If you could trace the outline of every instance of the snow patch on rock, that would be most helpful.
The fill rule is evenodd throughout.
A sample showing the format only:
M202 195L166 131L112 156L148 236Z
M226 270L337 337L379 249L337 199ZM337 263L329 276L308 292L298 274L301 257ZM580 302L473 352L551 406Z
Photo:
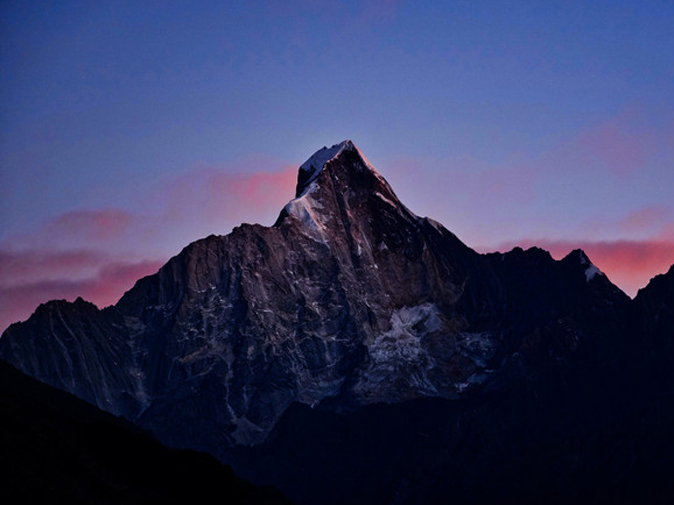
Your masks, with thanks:
M305 196L291 200L285 207L286 212L297 219L303 224L316 230L322 232L326 231L325 226L321 217L317 210L320 210L321 206L319 202L306 197L306 194Z
M337 156L347 145L351 141L345 141L339 144L336 144L330 147L324 147L315 153L305 162L300 166L300 170L304 172L308 172L311 174L310 178L307 182L307 185L311 183L322 169L326 163Z
M597 275L604 275L599 268L594 265L595 264L589 264L591 265L587 268L586 268L584 274L585 272L586 281L589 282Z
M399 401L422 394L437 395L439 391L428 373L437 365L425 348L424 341L427 335L440 329L442 325L438 308L432 302L416 306L399 308L391 313L389 330L376 336L367 344L370 361L369 367L362 374L355 391L365 403L381 401ZM391 392L391 386L396 381L399 385L393 395Z
M440 327L437 308L434 304L424 304L419 306L401 308L392 313L390 321L391 325L390 330L376 337L369 347L370 355L375 363L383 364L392 369L397 361L413 361L424 354L420 341L428 333Z

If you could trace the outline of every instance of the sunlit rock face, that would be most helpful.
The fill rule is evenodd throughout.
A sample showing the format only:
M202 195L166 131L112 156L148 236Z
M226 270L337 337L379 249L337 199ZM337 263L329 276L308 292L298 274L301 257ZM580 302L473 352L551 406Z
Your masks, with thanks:
M87 302L52 302L40 307L27 322L10 326L0 341L0 356L34 377L75 394L108 411L132 419L172 445L192 447L216 453L233 444L253 445L264 441L281 415L294 402L314 406L321 404L340 411L376 403L397 403L428 396L455 399L476 396L486 389L503 388L514 374L528 374L548 380L585 366L611 370L625 346L624 330L631 301L577 250L559 262L537 248L480 256L437 222L414 215L398 199L389 185L349 140L319 151L300 167L295 198L284 207L273 227L243 224L226 236L211 236L191 244L153 275L142 279L114 306L100 311Z

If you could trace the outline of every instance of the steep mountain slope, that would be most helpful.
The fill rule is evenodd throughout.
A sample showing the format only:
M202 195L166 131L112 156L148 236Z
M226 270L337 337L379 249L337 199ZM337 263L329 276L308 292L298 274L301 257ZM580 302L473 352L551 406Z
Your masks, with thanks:
M634 300L636 316L635 320L639 326L634 333L641 337L639 344L640 351L645 354L643 374L651 379L652 389L664 395L674 395L674 264L666 274L659 275L652 279L646 287L640 290ZM674 409L674 401L671 401L672 409Z
M273 227L243 224L226 236L211 236L189 245L155 274L140 280L115 306L101 310L83 301L46 303L26 322L10 326L0 341L0 356L42 381L75 394L104 409L129 418L173 446L202 449L250 470L250 477L283 485L294 497L311 502L315 496L276 471L283 466L294 472L300 463L279 458L279 448L305 447L316 418L338 427L351 413L374 425L386 421L398 427L411 402L434 396L443 423L456 419L456 430L436 439L441 445L427 470L440 482L447 468L456 468L469 452L460 450L457 462L449 464L447 451L463 438L478 444L475 426L496 428L487 438L497 447L475 462L469 480L490 472L514 441L535 433L535 448L590 437L595 443L609 417L620 419L617 430L640 424L630 413L636 408L649 410L655 404L641 401L654 375L649 356L671 353L670 299L665 288L648 287L633 303L577 249L559 262L540 249L479 255L437 222L414 215L398 199L389 185L350 141L320 150L300 167L295 197L284 207ZM357 457L380 446L363 443L354 445L351 434L343 447ZM324 463L319 445L299 451L317 469ZM646 415L646 425L670 426L667 412ZM395 445L390 463L402 468L405 451ZM589 466L605 460L606 453L588 451ZM334 482L337 503L349 487ZM394 471L381 500L401 474ZM416 485L441 492L422 478ZM232 450L234 446L259 445L258 449ZM258 465L272 453L274 464ZM401 500L411 500L411 494L400 493ZM353 474L337 474L352 482ZM556 432L540 426L561 426ZM522 469L531 464L519 459ZM520 414L526 421L517 427Z
M234 476L230 468L222 466L211 456L190 451L177 451L168 449L130 423L106 413L68 394L49 387L24 375L4 361L0 361L0 460L3 466L0 499L1 503L137 504L143 503L164 504L197 502L202 503L271 504L291 503L276 490L258 488Z

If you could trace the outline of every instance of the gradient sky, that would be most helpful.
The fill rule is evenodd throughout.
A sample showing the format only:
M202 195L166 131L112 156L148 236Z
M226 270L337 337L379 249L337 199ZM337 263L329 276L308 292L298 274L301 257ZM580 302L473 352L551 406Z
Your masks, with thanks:
M630 296L674 261L674 2L664 1L382 1L70 1L6 0L0 3L0 329L27 317L39 303L55 298L73 299L79 295L102 306L114 303L140 276L152 273L189 242L210 234L224 234L242 222L273 223L280 209L293 196L297 167L319 148L350 138L388 180L411 211L434 218L481 252L539 245L559 258L578 246Z

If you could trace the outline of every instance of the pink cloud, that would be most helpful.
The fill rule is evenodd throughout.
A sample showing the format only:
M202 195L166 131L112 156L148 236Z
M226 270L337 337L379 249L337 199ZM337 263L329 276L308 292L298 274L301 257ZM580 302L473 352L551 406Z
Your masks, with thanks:
M127 210L116 208L97 209L93 208L69 211L46 220L36 229L15 234L5 240L6 247L41 251L47 243L51 249L61 251L104 250L111 255L156 256L174 254L190 242L211 234L224 234L243 222L273 223L280 210L294 195L297 167L283 166L275 171L258 170L252 173L231 173L227 170L237 170L276 163L258 156L249 158L225 169L198 166L179 176L158 181L135 200L132 207Z
M143 218L136 214L122 209L106 208L108 209L80 209L68 211L45 220L35 229L17 233L5 240L5 244L10 244L14 247L34 250L44 248L47 243L52 250L75 250L79 252L85 249L100 249L104 242L107 249L120 242L128 241L134 234L134 230Z
M275 172L259 171L249 174L233 174L211 169L199 169L167 183L163 194L156 206L163 209L158 218L157 228L166 225L178 230L185 230L189 241L211 233L221 234L226 233L242 222L259 222L263 224L271 224L284 205L294 197L297 171L297 167L286 166Z
M97 251L85 250L80 250L60 252L51 252L36 250L23 250L19 251L5 250L0 250L0 288L5 288L21 284L25 284L62 278L79 278L90 275L99 268L103 262L108 261L105 255Z
M90 238L93 240L106 240L118 237L130 228L132 221L132 217L128 212L117 209L105 209L101 210L79 210L67 212L59 216L47 224L51 233L62 234L72 234L78 236Z
M288 166L277 172L256 172L251 175L214 174L207 180L210 197L215 201L219 198L225 198L237 205L267 206L273 204L275 210L280 210L278 203L289 200L294 196L297 173L297 168L293 166Z
M38 249L16 250L0 250L0 331L13 322L26 319L39 304L54 299L64 299L72 301L79 295L101 307L115 303L134 283L139 278L157 271L164 260L133 260L122 261L115 259L109 254L93 250L47 251Z
M639 209L632 212L620 220L619 229L624 232L635 233L652 230L655 227L659 227L666 224L668 219L672 213L672 210L659 206L651 206L645 208Z
M73 279L68 276L71 265L62 262L62 257L46 259L46 263L55 268L49 271L49 278L36 280L36 275L29 276L26 282L0 285L0 332L12 323L26 319L32 314L39 304L55 299L64 299L72 301L79 296L102 307L114 304L139 278L156 272L164 262L150 260L133 263L117 262L100 262L98 270L88 278ZM60 265L65 268L61 271L55 266Z
M143 277L156 273L166 260L146 260L134 263L122 262L114 262L104 265L100 270L99 274L86 285L83 296L99 306L106 306L116 303L122 295L134 285L136 281Z
M251 174L229 174L220 170L199 168L171 181L157 184L154 194L149 194L143 204L151 207L148 211L135 213L117 209L86 209L67 212L47 221L36 231L0 244L0 330L10 323L27 318L39 304L52 299L74 300L78 295L100 306L111 305L142 276L155 272L165 260L146 260L147 257L166 258L190 242L213 233L225 233L243 221L257 220L270 225L285 203L294 197L297 167L286 166L276 171L257 171Z
M635 296L638 290L646 286L651 278L667 271L674 262L674 240L668 239L658 239L638 241L634 240L594 241L580 240L576 241L547 239L526 239L501 245L498 250L508 250L515 246L526 248L533 246L537 246L549 251L554 258L560 259L568 254L572 249L582 248L594 264L607 275L612 282L617 285L630 296Z

